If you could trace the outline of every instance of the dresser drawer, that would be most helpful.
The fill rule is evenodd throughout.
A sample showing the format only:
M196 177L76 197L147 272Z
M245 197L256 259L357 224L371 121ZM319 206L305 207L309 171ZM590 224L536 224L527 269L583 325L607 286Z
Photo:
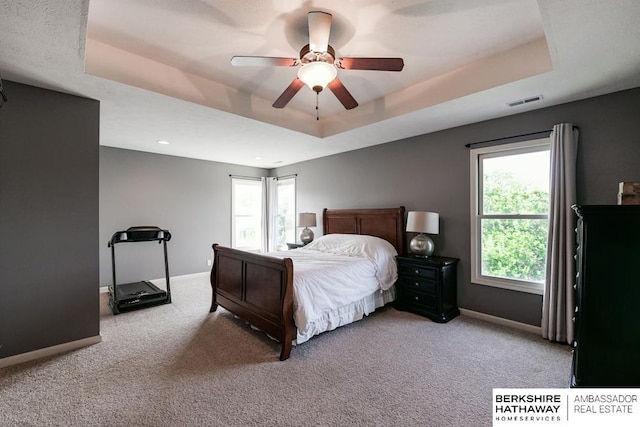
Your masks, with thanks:
M436 293L436 281L432 280L427 280L419 276L401 276L397 284L404 289L432 293L432 294Z
M399 264L399 274L406 276L417 277L430 280L437 280L437 269L418 265L405 263Z
M402 298L404 303L422 308L430 309L435 311L437 302L435 295L433 295L405 288L402 292Z

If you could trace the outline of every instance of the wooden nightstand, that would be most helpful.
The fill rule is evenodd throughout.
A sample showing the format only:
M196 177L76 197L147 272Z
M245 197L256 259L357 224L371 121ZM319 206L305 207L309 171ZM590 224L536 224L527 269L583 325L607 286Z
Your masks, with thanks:
M395 304L397 310L409 311L426 316L435 322L444 323L459 315L459 310L457 306L457 264L460 259L454 258L432 256L428 258L422 258L409 255L409 256L396 256L398 266L397 297Z
M287 243L287 246L288 250L300 248L304 246L304 244L294 243Z

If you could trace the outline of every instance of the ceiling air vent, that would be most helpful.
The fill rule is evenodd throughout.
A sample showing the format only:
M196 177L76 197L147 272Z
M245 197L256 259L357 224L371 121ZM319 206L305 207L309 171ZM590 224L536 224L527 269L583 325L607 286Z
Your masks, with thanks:
M543 99L543 95L539 95L537 96L531 97L507 103L508 107L513 107L539 101Z

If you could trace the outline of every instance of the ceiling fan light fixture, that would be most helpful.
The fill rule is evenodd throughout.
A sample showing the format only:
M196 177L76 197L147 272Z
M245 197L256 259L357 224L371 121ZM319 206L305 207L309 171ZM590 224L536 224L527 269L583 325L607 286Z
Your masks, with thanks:
M311 62L303 65L298 71L298 78L313 90L318 93L322 91L327 85L337 77L337 69L333 64L326 62L318 61L316 62Z

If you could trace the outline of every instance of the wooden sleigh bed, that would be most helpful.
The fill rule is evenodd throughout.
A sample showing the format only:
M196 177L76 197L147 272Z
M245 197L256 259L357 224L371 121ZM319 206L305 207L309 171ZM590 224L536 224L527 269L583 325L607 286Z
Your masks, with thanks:
M293 314L294 270L293 261L289 258L280 258L238 250L213 244L214 260L210 278L213 291L210 312L216 311L219 305L266 333L281 343L280 361L289 358L293 342L296 338L296 327ZM404 227L405 207L388 209L323 209L323 234L355 234L375 236L390 242L399 254L403 253L405 246L405 234Z

